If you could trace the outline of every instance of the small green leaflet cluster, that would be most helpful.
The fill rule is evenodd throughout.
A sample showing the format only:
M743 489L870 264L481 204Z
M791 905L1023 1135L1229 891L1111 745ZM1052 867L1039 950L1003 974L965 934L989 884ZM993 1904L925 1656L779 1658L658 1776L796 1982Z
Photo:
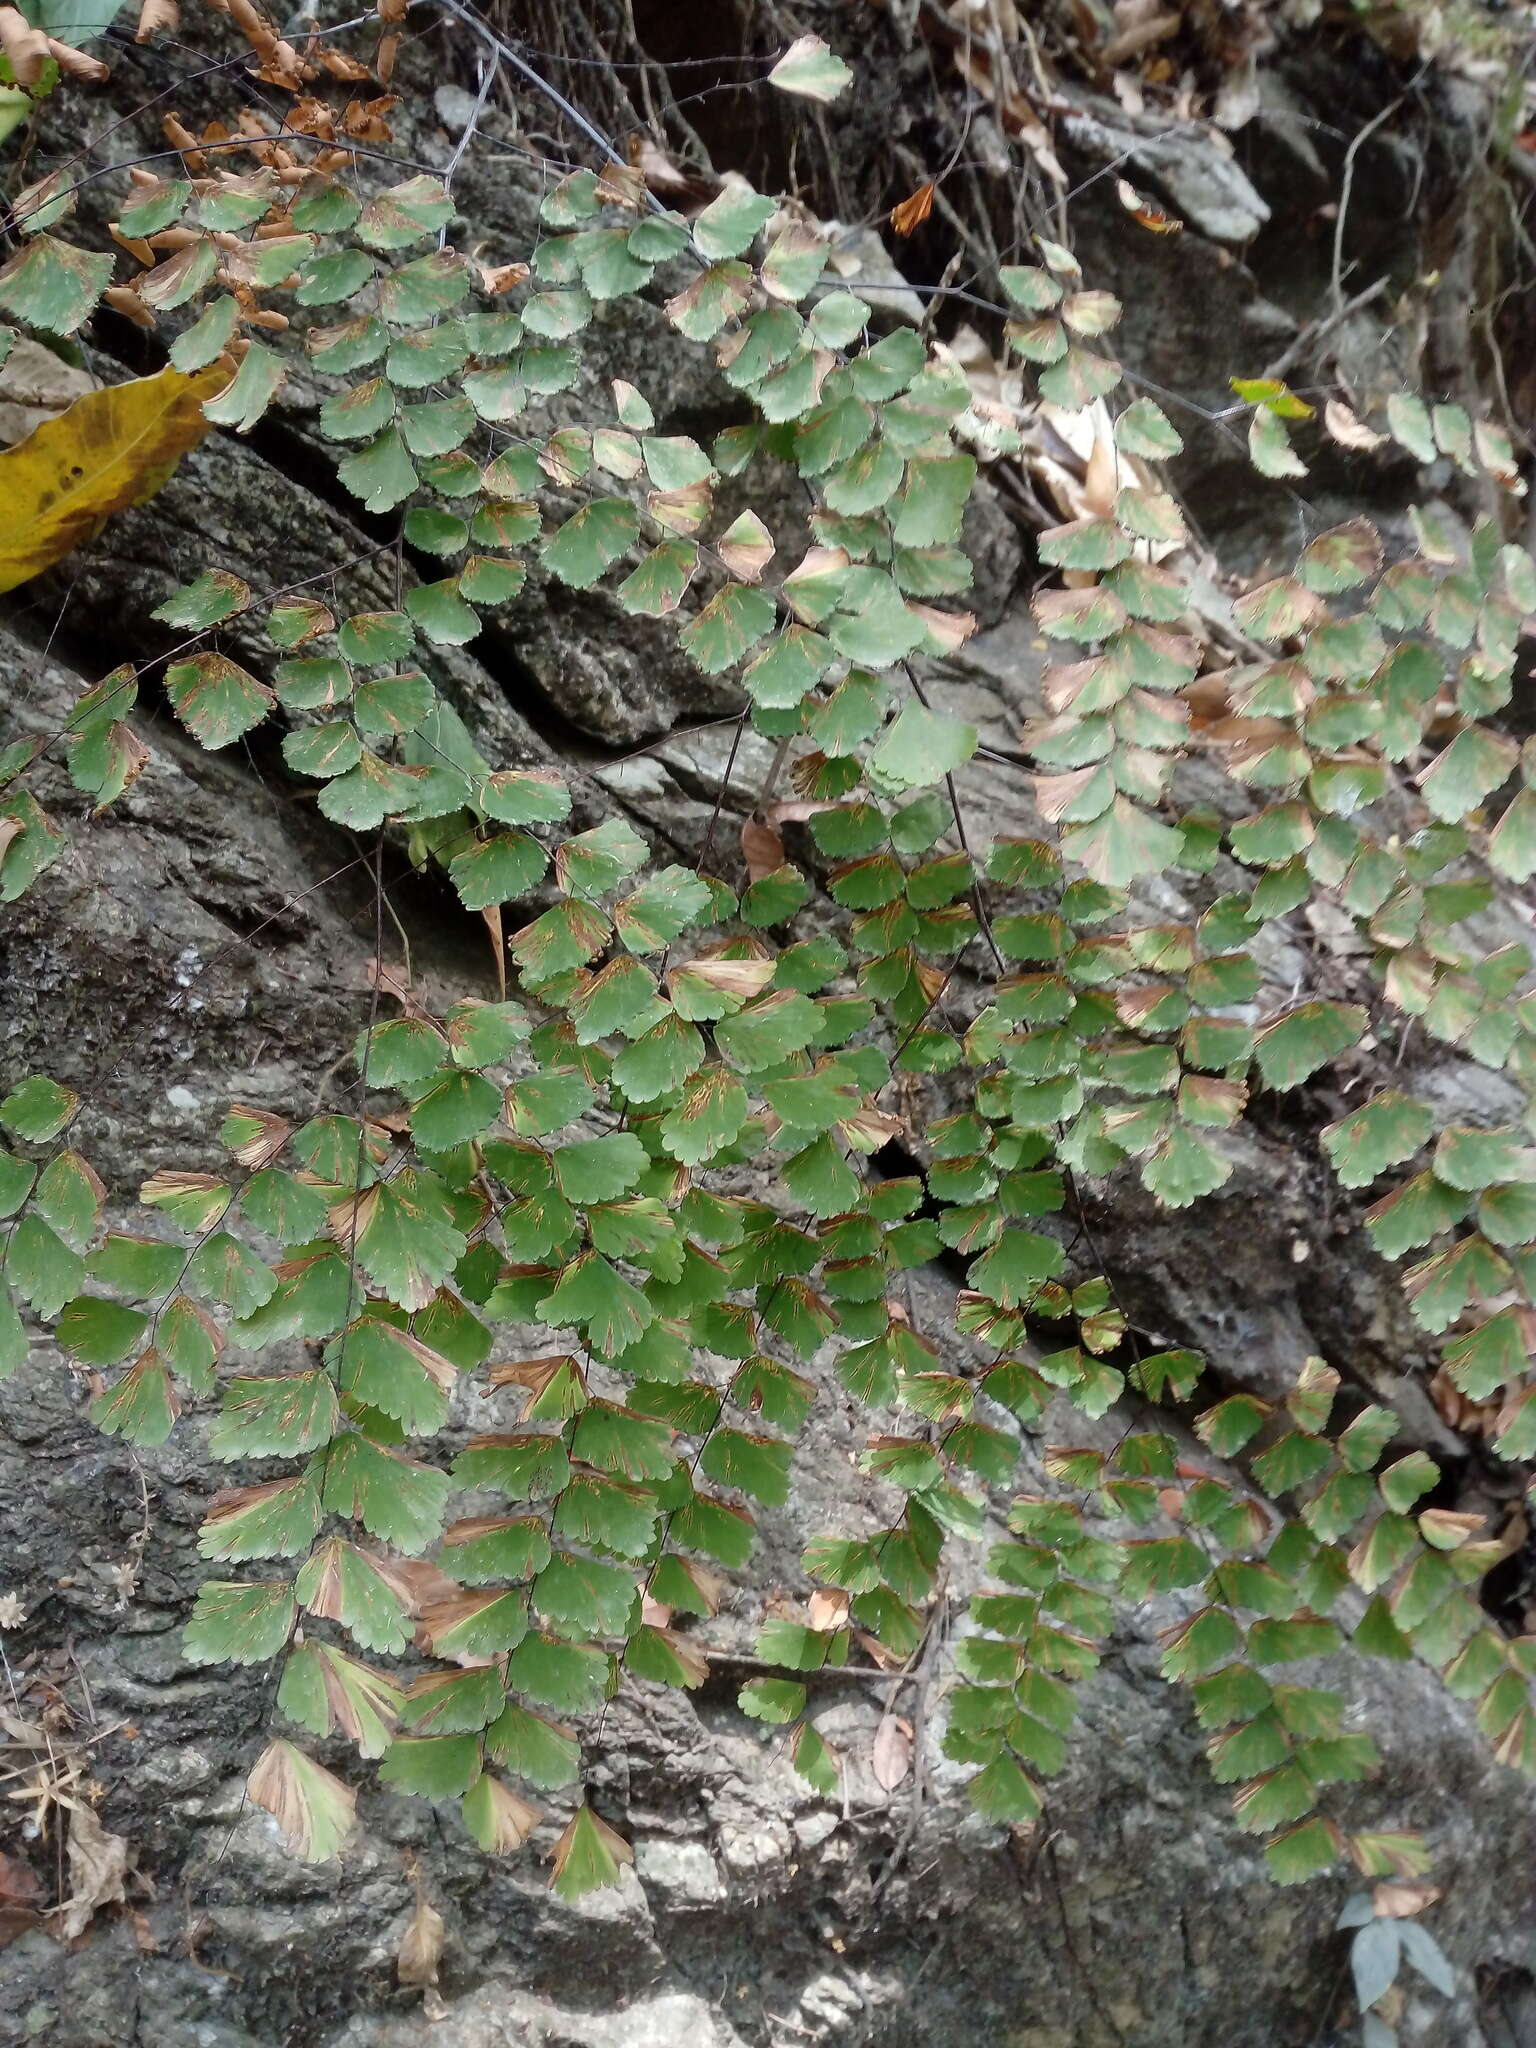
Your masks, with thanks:
M1228 1555L1203 1580L1208 1605L1170 1639L1164 1673L1191 1685L1215 1775L1224 1782L1245 1780L1234 1801L1240 1824L1254 1832L1281 1829L1265 1853L1278 1879L1294 1883L1331 1864L1344 1849L1365 1876L1419 1875L1428 1863L1419 1837L1370 1831L1343 1836L1335 1822L1313 1812L1321 1787L1366 1776L1377 1759L1369 1736L1345 1732L1339 1694L1270 1682L1260 1670L1330 1653L1344 1640L1333 1616L1351 1585L1371 1597L1349 1635L1354 1648L1399 1661L1416 1653L1441 1671L1455 1696L1479 1702L1479 1720L1506 1760L1530 1771L1527 1647L1491 1627L1474 1589L1500 1552L1497 1542L1472 1542L1481 1518L1414 1506L1441 1477L1435 1463L1417 1450L1380 1466L1399 1425L1391 1411L1368 1405L1330 1436L1328 1427L1339 1375L1312 1358L1279 1415L1252 1394L1231 1395L1195 1418L1196 1433L1222 1459L1244 1458L1261 1495L1240 1499L1203 1473L1185 1488L1181 1515L1191 1530L1208 1532L1229 1553L1239 1549L1237 1517L1248 1521L1250 1558ZM1284 1500L1295 1518L1276 1527L1271 1503Z
M1353 922L1373 953L1383 1005L1529 1090L1536 1025L1525 946L1484 954L1464 925L1493 899L1481 862L1518 884L1536 873L1536 758L1481 722L1504 706L1536 572L1485 520L1467 546L1426 513L1416 557L1388 568L1365 520L1337 527L1235 609L1255 649L1208 718L1184 586L1162 563L1185 529L1154 468L1179 437L1098 346L1120 314L1057 244L1004 273L1010 348L1034 366L1042 399L1097 423L1086 512L1039 538L1062 583L1034 603L1055 655L1027 742L1042 836L968 846L953 790L978 734L928 705L906 664L962 645L973 453L1017 442L912 332L869 338L869 306L828 278L820 231L735 182L693 218L640 209L632 182L578 171L554 187L515 303L444 242L453 203L424 177L363 200L327 179L283 189L263 175L137 188L118 225L131 238L190 221L197 234L140 281L146 306L187 318L172 359L190 371L218 356L262 293L339 316L306 336L343 484L446 573L405 588L400 609L349 616L304 592L268 600L269 670L258 676L203 639L259 601L237 576L209 567L159 613L191 638L165 676L175 714L209 748L280 719L286 764L349 831L397 830L502 935L521 1001L403 1009L356 1043L357 1113L287 1121L237 1105L223 1126L230 1173L157 1172L141 1197L189 1241L100 1232L105 1191L67 1137L79 1100L37 1075L0 1102L0 1216L7 1216L0 1371L25 1355L20 1302L100 1381L91 1412L104 1430L159 1443L186 1399L219 1398L212 1455L279 1469L216 1500L200 1538L211 1563L258 1570L205 1585L186 1642L203 1662L283 1660L278 1709L296 1731L350 1740L399 1789L455 1799L487 1849L517 1848L543 1817L528 1796L580 1778L579 1721L626 1679L696 1687L709 1670L697 1636L752 1551L756 1513L789 1500L793 1446L828 1377L871 1418L860 1468L881 1486L880 1528L810 1542L810 1605L766 1619L743 1709L786 1727L798 1769L831 1795L839 1764L807 1712L813 1675L861 1650L894 1668L919 1652L950 1535L974 1541L1059 1396L1094 1420L1123 1400L1187 1402L1204 1366L1194 1352L1135 1353L1104 1280L1071 1281L1057 1233L1070 1177L1132 1167L1160 1203L1179 1208L1222 1186L1251 1087L1296 1088L1365 1036L1364 1003L1317 999L1261 1010L1264 927L1321 900ZM1199 1416L1200 1438L1292 1513L1282 1524L1245 1484L1189 1468L1155 1427L1100 1453L1048 1450L1053 1495L1014 1500L957 1650L943 1741L992 1819L1034 1820L1119 1599L1191 1591L1202 1604L1167 1642L1165 1675L1190 1686L1216 1771L1282 1882L1349 1856L1368 1876L1423 1867L1414 1837L1344 1832L1316 1806L1375 1760L1333 1693L1267 1675L1342 1642L1332 1613L1351 1584L1370 1598L1355 1644L1434 1663L1507 1761L1536 1770L1524 1651L1486 1625L1473 1590L1494 1556L1466 1518L1416 1506L1437 1475L1419 1452L1376 1471L1394 1421L1372 1408L1329 1437L1333 1375L1310 1361L1282 1416L1240 1394ZM784 745L811 852L743 889L664 863L619 819L561 838L572 804L558 776L486 762L426 669L523 588L530 549L548 576L661 619L705 674L738 674L754 730ZM1438 1131L1430 1110L1390 1090L1331 1125L1322 1142L1350 1188L1434 1153L1366 1217L1384 1255L1424 1252L1406 1284L1462 1395L1498 1405L1503 1455L1536 1449L1536 1209L1529 1124ZM755 414L709 447L659 431L644 395L617 379L592 410L578 340L608 301L652 287ZM250 1789L307 1855L333 1854L353 1817L350 1789L284 1735L259 1760ZM99 808L140 773L132 674L118 670L80 700L61 738L72 782ZM108 273L47 234L55 210L0 275L0 304L43 332L75 331ZM64 844L21 780L45 741L0 756L0 898L20 894ZM900 1301L899 1275L945 1254L965 1263L956 1326L990 1355L979 1374L951 1371ZM768 461L791 465L810 495L812 546L791 566L756 511L716 517L716 489ZM924 1128L921 1177L877 1178L866 1161L904 1128L886 1091L944 1074L966 1107ZM1511 474L1495 435L1394 400L1388 424L1411 453ZM615 1878L628 1847L582 1804L556 1848L556 1881L571 1894ZM421 1460L466 1373L518 1411L444 1465ZM1175 808L1172 777L1198 740L1257 808L1234 822ZM257 338L209 416L245 431L281 388L284 356ZM782 90L830 99L847 73L808 37L774 71ZM1253 385L1255 461L1285 474L1290 393ZM946 993L985 947L998 967L985 1008L958 1029ZM1432 823L1404 834L1388 764L1426 762L1416 780ZM1167 875L1207 902L1192 923L1145 918ZM841 914L832 931L795 922L819 887Z
M1338 400L1329 400L1323 411L1328 436L1345 449L1369 452L1394 441L1421 464L1434 464L1443 457L1477 484L1487 478L1516 493L1523 488L1509 435L1489 421L1473 420L1459 404L1429 404L1412 393L1395 393L1386 402L1386 433L1369 428ZM1279 380L1233 378L1232 389L1250 407L1248 442L1250 458L1262 475L1280 480L1308 475L1308 466L1294 448L1287 423L1314 419L1317 409Z

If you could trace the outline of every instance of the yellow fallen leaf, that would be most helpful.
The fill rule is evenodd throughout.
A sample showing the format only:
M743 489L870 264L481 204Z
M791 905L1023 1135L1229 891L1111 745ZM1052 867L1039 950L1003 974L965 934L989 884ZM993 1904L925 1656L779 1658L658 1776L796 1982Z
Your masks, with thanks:
M181 456L203 439L209 428L201 404L229 383L230 369L220 362L189 376L173 369L86 393L11 449L0 453L0 591L9 590L37 575L94 535L111 513L151 498L169 478Z

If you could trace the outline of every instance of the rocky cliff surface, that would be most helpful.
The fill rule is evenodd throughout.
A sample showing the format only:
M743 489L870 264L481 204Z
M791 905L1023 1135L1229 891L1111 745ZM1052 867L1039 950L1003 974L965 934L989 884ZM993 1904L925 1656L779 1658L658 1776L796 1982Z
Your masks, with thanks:
M1040 1828L1006 1837L971 1814L958 1773L940 1757L944 1647L905 1680L825 1674L812 1711L849 1766L840 1799L820 1799L792 1772L780 1738L733 1708L764 1594L804 1588L796 1560L806 1531L874 1511L850 1462L860 1424L832 1391L799 1454L794 1494L710 1631L716 1676L696 1695L626 1688L592 1746L594 1796L637 1851L621 1888L572 1907L548 1892L538 1857L490 1863L446 1813L365 1784L358 1832L338 1866L296 1864L240 1789L272 1714L272 1673L188 1667L177 1634L201 1576L194 1533L216 1481L196 1415L159 1452L135 1454L95 1431L67 1362L43 1344L0 1396L0 1583L12 1701L0 1720L9 1790L45 1767L90 1773L103 1826L128 1846L120 1892L68 1948L38 1927L0 1951L0 2040L56 2048L533 2048L865 2042L885 2048L1281 2048L1337 2038L1341 1958L1330 1887L1275 1891L1208 1776L1186 1703L1157 1678L1157 1639L1184 1611L1173 1598L1125 1614ZM1251 116L1233 133L1166 120L1068 76L1054 122L1084 267L1127 303L1126 363L1147 385L1219 411L1231 377L1281 362L1298 386L1343 373L1361 405L1395 379L1471 395L1494 369L1474 326L1499 259L1490 84L1320 16L1260 51ZM0 1061L7 1076L42 1067L87 1096L83 1144L122 1207L156 1165L212 1165L224 1101L308 1113L362 1017L374 935L370 849L332 828L264 746L208 756L151 707L149 768L117 807L93 819L60 773L38 788L72 831L69 854L0 923ZM1448 1471L1446 1502L1504 1514L1511 1491L1425 1397L1430 1350L1318 1158L1313 1135L1370 1067L1366 1056L1243 1135L1238 1171L1215 1201L1171 1217L1122 1186L1093 1191L1093 1231L1143 1333L1202 1347L1220 1383L1276 1393L1311 1352L1399 1411ZM711 842L727 857L764 781L766 747L731 744L735 697L692 672L666 631L537 580L476 643L436 661L435 678L496 763L554 759L572 773L581 824L618 809L685 860ZM312 427L315 394L296 378L254 443L212 438L157 498L3 607L0 737L52 728L85 684L165 643L153 608L206 561L272 588L334 563L349 607L389 601L373 531L336 489ZM1536 2043L1536 1796L1493 1763L1469 1718L1427 1670L1341 1666L1337 1674L1382 1744L1386 1771L1357 1797L1373 1826L1426 1825L1446 1894L1435 1928L1460 1969L1458 2001L1410 1998L1402 2033L1421 2048ZM928 682L1006 757L1035 701L1031 523L999 485L973 515L984 633ZM839 168L847 217L889 206L887 145L924 139L913 10L891 6L860 50L879 102L819 145ZM1203 424L1180 479L1215 559L1245 569L1294 545L1294 513L1256 482L1228 431ZM735 418L733 395L643 306L610 319L592 373L642 383L664 429L704 435ZM457 173L465 232L505 261L528 243L540 181L519 152L548 130L535 109L490 106ZM385 884L416 978L433 999L494 992L484 932L442 884L391 854ZM414 157L446 166L473 112L478 43L454 25L427 35L412 60L437 91L408 134ZM1343 456L1310 483L1326 511L1365 498L1390 532L1418 479ZM1306 990L1361 971L1329 934L1302 926L1264 964L1267 980ZM1468 1063L1409 1052L1406 1086L1484 1117L1503 1082ZM1028 828L1023 778L997 759L973 770L964 795L975 835ZM438 1991L400 1990L395 1957L421 1896L446 1922ZM971 111L980 221L1025 165L984 102ZM889 1793L871 1769L873 1732L889 1700L912 1720L922 1768ZM1187 221L1175 253L1128 217L1100 170L1116 163ZM160 60L122 55L110 94L123 112L167 87ZM920 1275L924 1326L939 1327L952 1275ZM47 1847L19 1840L41 1883L72 1889ZM1351 185L1342 297L1334 230L1346 161ZM918 282L939 274L922 241L897 255ZM1363 126L1398 98L1398 116L1349 154ZM471 1390L454 1424L467 1434L487 1404ZM1529 935L1528 913L1505 904L1500 929ZM128 330L100 337L131 363Z

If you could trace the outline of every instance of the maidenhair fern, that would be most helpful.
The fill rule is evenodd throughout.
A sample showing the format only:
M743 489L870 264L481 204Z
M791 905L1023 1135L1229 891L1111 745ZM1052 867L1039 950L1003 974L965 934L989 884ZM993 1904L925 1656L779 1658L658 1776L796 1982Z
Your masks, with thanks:
M1475 915L1536 871L1536 753L1496 729L1536 571L1490 516L1464 542L1437 513L1416 513L1417 553L1391 562L1364 518L1313 536L1295 567L1235 601L1240 661L1214 674L1178 568L1184 521L1157 467L1181 442L1104 348L1120 309L1055 241L999 275L1009 347L1036 370L1040 399L1088 421L1087 510L1041 536L1036 622L1052 649L1014 836L976 845L962 803L978 732L930 703L913 661L954 652L972 630L962 529L978 461L1019 446L946 356L830 278L819 232L736 181L688 221L612 164L552 183L528 262L481 274L454 243L452 197L422 174L388 188L297 168L304 135L125 185L118 237L154 262L118 293L168 327L174 371L218 384L205 416L247 432L284 384L299 345L268 304L298 308L342 485L442 574L402 584L399 608L342 616L325 578L264 598L211 562L158 613L188 637L165 670L165 696L196 741L220 749L275 720L287 765L334 824L408 845L492 931L507 986L438 1014L391 978L351 1050L350 1110L288 1118L231 1103L224 1173L162 1168L139 1191L158 1233L101 1232L106 1191L69 1136L85 1105L41 1074L2 1101L0 1365L21 1362L28 1310L98 1382L90 1413L102 1430L158 1444L190 1401L218 1403L208 1453L239 1482L214 1500L199 1541L211 1569L184 1637L194 1662L281 1662L276 1735L249 1784L306 1856L338 1850L355 1795L300 1745L342 1735L396 1788L455 1800L485 1849L515 1849L583 1773L577 1722L630 1682L696 1687L709 1672L696 1630L752 1556L756 1514L789 1499L797 1437L828 1394L857 1403L885 1526L811 1535L812 1607L764 1620L743 1710L788 1726L800 1770L831 1793L839 1764L809 1716L805 1674L867 1654L898 1665L918 1652L952 1544L982 1544L983 1582L955 1650L942 1736L985 1816L1033 1820L1120 1602L1183 1596L1162 1668L1190 1692L1215 1773L1282 1882L1350 1857L1367 1876L1423 1870L1416 1837L1342 1828L1327 1793L1377 1762L1339 1695L1285 1675L1342 1645L1433 1663L1508 1763L1536 1770L1532 1644L1491 1624L1476 1589L1498 1551L1473 1518L1421 1505L1439 1474L1379 1407L1332 1427L1336 1374L1308 1359L1283 1406L1207 1388L1197 1352L1141 1348L1104 1277L1073 1275L1059 1228L1085 1181L1129 1173L1171 1208L1221 1187L1252 1090L1294 1090L1366 1038L1416 1028L1530 1093L1536 1061L1530 949L1483 950ZM704 674L732 677L807 821L809 861L759 860L745 888L667 860L620 816L568 835L571 793L559 774L486 759L437 687L433 661L521 591L530 555L556 580L663 619ZM1388 1087L1326 1129L1321 1143L1346 1188L1379 1190L1365 1222L1466 1399L1497 1405L1500 1456L1536 1450L1536 1200L1531 1118L1465 1129ZM647 292L753 409L710 448L663 431L635 383L593 389L581 344L606 302ZM0 276L0 305L44 335L80 328L113 263L54 237L74 198L61 184ZM1370 966L1342 993L1263 1007L1268 930L1318 902L1358 931ZM122 668L85 694L53 746L96 806L119 797L147 758L131 721L140 675ZM1386 427L1411 454L1511 484L1508 446L1457 409L1399 397ZM25 785L42 741L3 756L0 895L14 900L66 841ZM1046 1447L1050 1495L1013 1497L1022 1433L1041 1436L1062 1404L1128 1420L1113 1448ZM963 1266L953 1325L984 1363L917 1325L899 1276L944 1254ZM556 1854L567 1892L614 1879L627 1846L580 1802ZM1286 424L1311 410L1277 384L1241 385L1261 470L1300 471ZM893 1178L870 1163L903 1128L901 1077L946 1077L917 1172ZM792 561L763 510L724 512L778 469L806 487L812 545ZM513 1402L516 1423L436 1454L461 1375ZM830 98L846 71L807 38L771 74L783 90ZM262 612L272 655L256 674L216 645L220 626ZM1223 814L1184 802L1179 770L1197 749L1229 778ZM1209 1470L1157 1416L1187 1409Z

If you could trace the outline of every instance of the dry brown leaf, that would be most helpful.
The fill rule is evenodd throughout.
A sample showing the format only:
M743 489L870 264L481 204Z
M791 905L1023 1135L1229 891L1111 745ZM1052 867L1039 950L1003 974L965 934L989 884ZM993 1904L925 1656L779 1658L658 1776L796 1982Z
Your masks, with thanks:
M1324 406L1324 422L1326 430L1338 444L1348 449L1366 452L1372 451L1386 444L1391 437L1368 428L1349 407L1337 399L1329 399Z
M976 632L978 621L973 613L951 613L910 600L907 608L911 613L923 621L938 651L943 654L953 654Z
M909 237L932 213L936 189L932 181L923 184L905 199L892 208L889 216L890 224L898 235L904 238Z
M445 1922L418 1886L414 1913L403 1934L397 1951L396 1964L397 1981L401 1986L417 1987L436 1986L445 1942Z
M638 212L644 206L647 194L646 180L635 166L617 164L610 160L601 166L596 177L596 193L601 201Z
M912 1766L914 1740L912 1724L903 1717L887 1713L878 1725L873 1742L872 1757L873 1776L882 1789L888 1792L894 1791L907 1776Z
M366 1558L370 1568L390 1583L413 1617L420 1617L428 1608L458 1593L462 1588L436 1565L427 1560L371 1555Z
M1103 431L1096 429L1084 481L1084 498L1092 516L1107 517L1113 512L1124 477L1124 460L1116 446L1106 420Z
M1413 1918L1443 1897L1441 1888L1427 1882L1397 1879L1383 1881L1374 1886L1372 1896L1373 1909L1376 1917L1395 1918Z
M113 310L141 328L154 329L158 323L136 291L128 287L118 286L108 286L103 294L103 302Z
M513 261L497 266L477 265L482 286L488 295L495 296L500 295L527 281L531 273L530 267L527 263Z
M123 1902L128 1850L126 1840L103 1829L90 1806L83 1804L71 1808L68 1839L69 1894L55 1910L57 1936L66 1943L84 1932L101 1906Z
M110 76L109 67L99 59L73 46L49 36L46 40L48 54L58 66L63 75L95 83L103 82Z
M142 0L134 41L140 44L148 43L157 33L163 32L174 35L179 27L179 0Z
M109 222L108 231L114 240L146 268L153 267L156 259L154 249L147 239L122 234L118 222Z
M773 828L756 820L748 820L741 826L740 841L750 881L756 882L771 874L784 864L785 852L782 838Z
M0 1851L0 1949L30 1930L40 1924L43 1890L29 1863Z
M315 135L325 140L334 137L334 112L325 102L311 95L300 98L288 112L285 127L297 133Z
M379 990L399 1002L404 1014L429 1022L433 1021L429 1012L420 1001L405 970L379 960L370 959L366 966L365 977L368 986Z
M172 146L180 153L186 169L197 175L207 171L207 159L198 145L198 139L176 114L170 113L162 118L162 131Z
M335 47L334 44L327 43L317 46L315 54L320 67L332 77L340 81L350 83L361 83L369 79L370 73L367 66L357 59Z
M49 39L41 30L33 26L17 8L3 5L0 9L0 50L9 62L14 81L26 88L38 84L49 55Z
M696 172L681 165L650 136L632 135L627 140L626 153L632 166L639 174L650 191L685 210L700 207L712 197L719 188L719 179L713 175Z
M808 1605L808 1624L814 1631L823 1632L839 1629L846 1623L851 1603L849 1593L838 1589L818 1589L810 1598Z
M385 94L368 101L353 100L343 109L342 124L345 134L357 141L376 144L391 142L393 133L385 117L392 109L400 104L399 95Z
M861 1631L856 1634L857 1641L875 1667L884 1671L902 1670L905 1661L871 1634Z
M838 1128L854 1143L861 1143L862 1149L875 1150L888 1141L904 1134L907 1127L903 1118L895 1113L882 1111L869 1107L862 1107L848 1117L839 1119Z

